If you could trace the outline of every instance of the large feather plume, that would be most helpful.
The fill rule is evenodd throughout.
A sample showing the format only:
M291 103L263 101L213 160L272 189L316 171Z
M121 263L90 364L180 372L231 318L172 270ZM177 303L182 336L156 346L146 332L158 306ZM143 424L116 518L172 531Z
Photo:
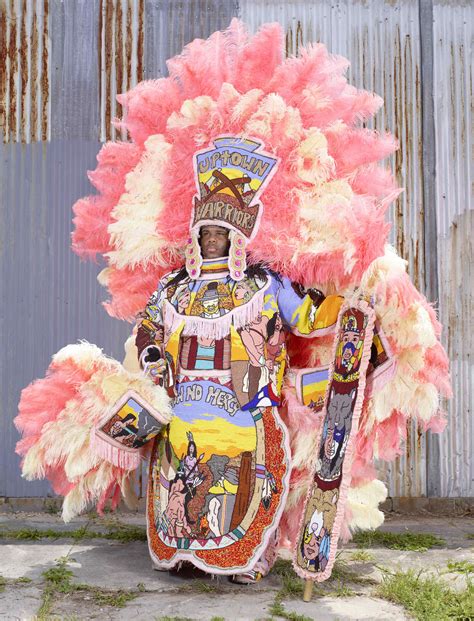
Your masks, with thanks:
M23 438L18 442L16 450L22 457L22 474L26 479L48 478L55 492L65 497L63 507L63 518L66 522L82 511L91 503L96 502L100 513L110 497L114 508L123 494L126 501L133 501L131 471L117 467L97 456L90 446L89 440L92 428L100 422L109 409L128 390L135 390L162 415L165 421L172 419L169 400L164 389L156 386L142 374L129 373L119 362L105 356L99 348L87 342L65 347L54 356L45 378L37 380L23 390L15 423Z
M117 318L130 319L143 308L160 275L182 263L181 251L187 239L195 186L192 158L195 151L207 146L217 134L247 135L263 140L266 149L281 159L277 174L263 195L264 215L258 235L249 247L254 258L307 285L330 285L339 290L358 284L365 270L376 257L382 255L388 229L383 215L398 190L388 170L376 164L398 147L394 137L359 127L361 121L371 117L383 103L379 97L349 85L345 77L348 61L329 54L323 44L309 45L298 58L283 58L283 31L279 24L267 24L251 38L240 21L233 20L228 30L214 33L209 39L192 41L181 55L168 61L169 77L142 83L119 98L127 113L121 125L129 131L131 143L107 143L100 152L97 169L89 176L99 195L82 199L75 206L74 251L85 257L103 256L108 264L100 279L112 296L106 310Z
M353 489L349 495L347 523L353 526L375 526L382 520L376 504L384 497L383 485L375 480L374 458L393 459L401 452L407 420L415 416L425 428L440 431L444 425L439 398L450 395L447 357L439 341L440 329L433 309L409 281L405 263L387 245L389 226L385 219L387 209L399 192L390 171L379 163L397 148L395 137L361 127L361 122L371 118L384 102L377 96L349 85L345 76L348 60L329 54L323 44L308 45L297 58L283 58L283 31L279 24L265 24L256 35L250 37L242 23L234 19L227 31L214 33L209 39L192 41L181 55L168 61L169 77L142 83L118 99L127 111L121 126L129 132L131 143L108 143L101 149L97 168L89 177L99 194L76 202L73 248L81 256L93 258L101 254L107 265L99 279L111 294L106 310L116 318L131 319L142 309L162 273L183 263L182 253L188 234L195 185L192 162L193 153L221 134L243 135L263 140L266 150L281 158L278 170L262 197L264 212L259 232L249 247L251 256L306 286L317 286L327 293L368 296L374 300L376 313L399 364L393 380L365 401L353 470ZM311 473L309 469L319 422L312 413L297 404L290 386L286 390L288 409L285 415L291 432L294 469L286 519L290 539L291 525L299 522L290 512L301 507ZM329 363L331 343L296 340L290 344L292 366L309 367Z

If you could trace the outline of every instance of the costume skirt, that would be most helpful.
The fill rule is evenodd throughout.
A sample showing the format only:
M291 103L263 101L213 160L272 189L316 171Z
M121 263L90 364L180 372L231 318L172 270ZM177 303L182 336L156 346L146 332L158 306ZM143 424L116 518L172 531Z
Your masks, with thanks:
M150 465L147 504L147 524L149 547L153 562L159 568L168 569L184 559L211 573L234 574L252 569L267 545L278 524L287 495L290 467L287 431L275 407L241 409L232 388L230 375L210 377L180 377L172 422L154 445Z

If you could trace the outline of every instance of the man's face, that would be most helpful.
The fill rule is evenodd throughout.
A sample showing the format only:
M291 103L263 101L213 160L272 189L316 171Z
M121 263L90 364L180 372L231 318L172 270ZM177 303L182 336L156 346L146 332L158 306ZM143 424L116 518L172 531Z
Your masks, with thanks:
M207 225L200 228L200 238L199 238L203 259L211 259L228 256L229 246L230 246L229 237L229 230L223 227L212 225Z

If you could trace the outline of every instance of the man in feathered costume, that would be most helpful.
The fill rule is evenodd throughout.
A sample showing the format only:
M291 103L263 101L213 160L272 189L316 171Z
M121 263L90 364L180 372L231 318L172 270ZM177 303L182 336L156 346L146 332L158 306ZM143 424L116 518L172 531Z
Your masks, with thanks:
M434 311L408 279L405 262L387 245L386 209L399 193L388 170L376 164L397 148L394 138L359 126L380 108L381 98L348 85L344 76L347 60L329 55L322 44L307 47L298 58L283 59L283 34L279 24L266 25L252 38L236 19L227 30L189 44L181 55L168 62L169 78L145 82L119 98L127 113L120 125L128 131L131 141L104 144L90 178L99 194L76 202L73 250L88 258L101 254L108 263L98 278L112 296L105 309L116 318L139 321L127 344L124 366L110 359L90 344L70 346L57 353L45 379L36 381L23 392L17 424L25 436L19 445L25 477L48 476L57 492L65 495L63 516L68 520L95 499L100 510L108 499L130 498L132 473L139 461L121 452L99 451L93 433L122 394L133 389L151 408L162 434L138 450L150 456L147 515L150 554L157 568L167 569L184 559L211 573L238 574L252 581L269 571L279 545L293 545L295 568L301 576L324 580L330 573L339 536L348 537L352 528L376 528L384 519L377 506L386 496L385 486L376 479L374 459L393 460L400 452L408 418L416 417L426 430L444 428L439 396L449 396L448 365Z

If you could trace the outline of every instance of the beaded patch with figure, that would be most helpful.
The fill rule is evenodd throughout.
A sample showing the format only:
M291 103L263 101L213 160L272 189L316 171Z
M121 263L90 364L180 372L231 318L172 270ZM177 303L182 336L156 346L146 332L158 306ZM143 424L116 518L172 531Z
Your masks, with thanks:
M370 356L366 377L367 387L370 392L381 388L392 379L397 368L396 360L392 352L389 344L377 320L374 327ZM310 408L316 413L322 412L324 408L324 401L329 379L329 366L323 366L314 368L301 368L295 375L295 382L296 394L300 403Z
M114 464L121 467L126 463L128 467L139 466L141 459L141 455L139 451L146 443L157 436L163 427L164 422L161 416L135 391L129 390L117 401L105 418L91 433L91 442L94 452Z
M364 392L371 351L375 315L371 307L364 300L353 304L344 304L340 312L335 340L334 360L329 372L321 432L317 445L316 464L313 481L305 505L293 562L296 571L302 578L323 581L330 576L335 557L341 525L344 515L346 498L351 479L351 468L353 457L353 449L364 398Z

